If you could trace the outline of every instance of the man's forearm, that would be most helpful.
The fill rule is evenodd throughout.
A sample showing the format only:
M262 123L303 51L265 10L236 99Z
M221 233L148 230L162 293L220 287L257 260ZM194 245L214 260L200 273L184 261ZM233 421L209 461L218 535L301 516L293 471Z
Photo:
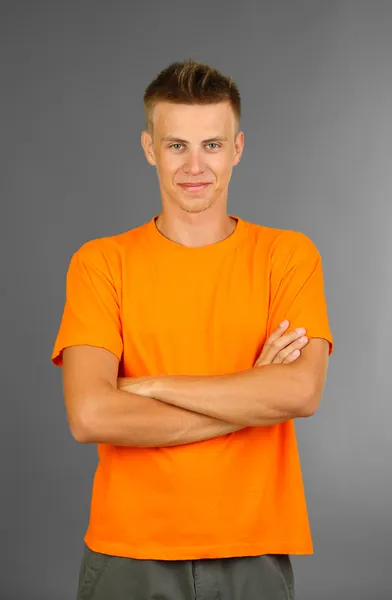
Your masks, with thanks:
M256 426L272 424L307 415L306 408L310 400L310 392L305 381L291 365L273 364L232 374L213 376L191 376L185 375L173 376L169 375L120 380L122 389L155 398L165 403L209 416L218 419L245 426Z
M149 447L160 447L181 445L210 439L228 434L243 429L243 425L234 424L180 408L166 404L158 400L119 390L108 389L95 394L89 408L84 411L83 424L78 427L77 440L84 443L105 443L122 446Z

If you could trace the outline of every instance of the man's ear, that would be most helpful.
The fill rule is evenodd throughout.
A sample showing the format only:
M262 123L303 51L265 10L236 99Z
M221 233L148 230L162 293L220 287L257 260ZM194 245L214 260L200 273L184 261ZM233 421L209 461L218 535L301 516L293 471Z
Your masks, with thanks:
M235 141L235 155L234 159L233 166L235 166L240 162L242 155L244 147L244 133L241 131L239 131L236 136Z
M146 130L143 130L141 136L141 142L146 158L150 165L155 166L156 166L156 162L154 153L153 148L153 142L151 134Z

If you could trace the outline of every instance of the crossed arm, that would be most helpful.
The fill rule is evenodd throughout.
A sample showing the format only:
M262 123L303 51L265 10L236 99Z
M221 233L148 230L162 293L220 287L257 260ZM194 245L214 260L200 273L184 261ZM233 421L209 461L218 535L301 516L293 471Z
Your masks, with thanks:
M314 413L320 400L327 369L328 343L321 339L311 339L299 359L293 363L255 367L239 373L215 376L165 376L116 379L117 362L112 354L112 365L108 359L109 352L90 347L72 347L64 350L64 389L69 420L75 439L84 442L146 447L179 445L216 437L250 426L263 426L274 425L290 419L309 416ZM101 381L97 384L97 372L92 372L92 361L97 368L99 354L105 358L99 366ZM84 373L84 382L77 384L75 373ZM90 360L93 352L96 360Z
M310 385L297 371L286 367L292 366L279 364L249 369L242 372L224 375L210 376L167 375L155 377L118 378L118 389L155 399L170 405L242 426L254 426L271 424L299 416L304 416L310 401Z
M323 339L312 339L302 352L302 356L293 364L274 364L249 369L239 373L213 376L191 376L187 375L127 378L118 378L118 388L129 392L156 399L170 405L243 426L256 426L270 424L297 417L305 417L313 414L320 399L327 372L328 342Z

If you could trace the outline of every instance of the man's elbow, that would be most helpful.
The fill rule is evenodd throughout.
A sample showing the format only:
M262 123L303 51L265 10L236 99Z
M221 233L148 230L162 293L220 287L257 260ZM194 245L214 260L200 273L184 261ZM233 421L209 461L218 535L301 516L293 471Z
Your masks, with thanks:
M71 434L76 442L84 444L91 443L94 437L93 432L93 417L91 408L92 406L92 402L88 402L86 398L83 402L75 402L72 410L68 409L68 422Z
M86 443L90 443L90 438L89 429L80 417L76 417L70 418L68 420L70 431L73 438L76 442L84 444Z
M300 397L298 404L298 412L297 416L300 418L306 418L311 416L315 414L318 408L321 398L322 392L314 388L314 386L303 386L303 391Z
M296 387L294 384L292 389L298 391L288 398L282 399L281 406L276 408L276 416L270 415L266 418L264 408L259 415L252 415L252 417L239 423L245 426L254 426L267 425L270 419L272 424L275 424L298 418L306 418L311 416L316 412L318 402L316 396L313 391L302 383Z

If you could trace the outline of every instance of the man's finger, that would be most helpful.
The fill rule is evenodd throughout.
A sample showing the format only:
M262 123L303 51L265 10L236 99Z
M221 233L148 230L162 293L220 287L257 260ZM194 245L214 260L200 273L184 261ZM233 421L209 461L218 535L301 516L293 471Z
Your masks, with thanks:
M269 344L273 342L281 336L287 329L289 325L289 321L288 320L284 320L272 333L267 339L266 342Z

